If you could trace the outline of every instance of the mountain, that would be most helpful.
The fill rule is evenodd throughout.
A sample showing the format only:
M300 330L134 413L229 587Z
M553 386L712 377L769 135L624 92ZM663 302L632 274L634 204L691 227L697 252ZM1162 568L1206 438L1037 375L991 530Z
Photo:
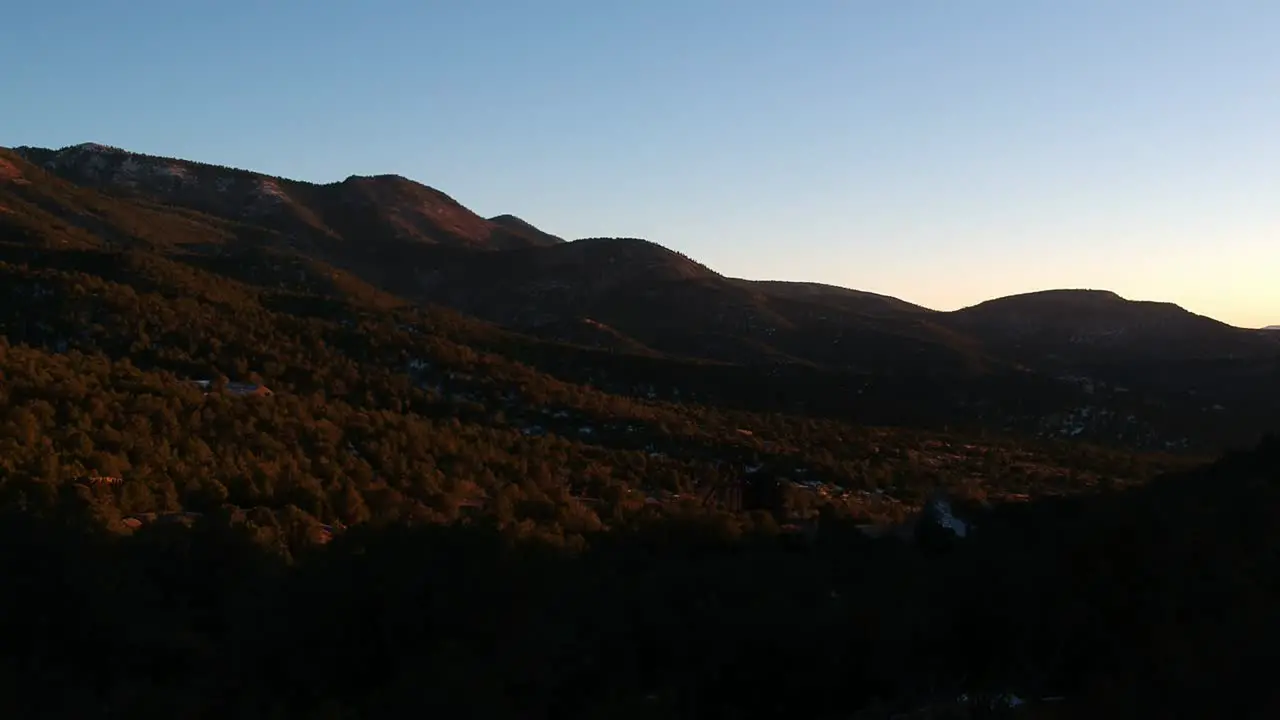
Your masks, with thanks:
M1280 330L1280 325L1271 325L1273 326L1268 326L1261 329L1265 330L1270 331L1275 331Z
M589 238L557 245L498 253L447 252L425 247L398 269L399 274L366 272L370 281L416 300L444 304L494 322L557 341L583 341L580 328L607 329L609 334L665 355L733 363L801 363L864 371L887 371L909 365L923 371L935 368L960 372L983 363L981 350L967 346L965 339L916 318L905 302L847 291L827 299L791 292L773 283L760 284L727 278L685 256L648 241L631 238Z
M979 367L989 360L944 329L913 321L899 325L894 319L916 307L891 298L803 284L753 283L726 278L676 252L643 240L600 238L564 243L510 216L485 221L438 191L398 177L351 178L334 185L321 186L185 161L136 154L88 143L56 151L18 147L18 154L72 183L131 199L175 205L268 232L267 242L343 268L375 286L415 300L442 303L489 320L552 339L601 347L737 363L798 362L871 372L905 367L959 371ZM231 243L220 250L233 254L245 245Z
M1024 361L1055 360L1068 364L1083 362L1123 362L1179 359L1184 360L1236 357L1271 357L1276 349L1274 339L1189 312L1171 303L1126 300L1113 292L1092 290L1053 290L999 298L947 314L946 324L981 338L984 342Z
M676 397L748 409L815 413L877 423L981 426L1160 447L1205 446L1250 439L1280 412L1280 360L1280 335L1234 328L1167 303L1136 302L1103 291L1057 290L1000 298L954 312L938 312L891 297L813 283L757 281L726 277L674 250L637 238L591 238L565 242L513 216L481 217L440 191L398 176L355 177L325 186L89 144L54 150L24 147L0 155L0 229L23 241L23 262L33 262L29 248L64 248L93 253L140 252L261 288L279 288L387 310L409 304L445 306L542 342L501 340L563 379L609 387L611 392Z
M444 197L399 178L357 178L336 197L364 198L358 212L294 187L286 211L270 214L93 181L0 149L0 543L5 592L0 594L0 707L14 717L163 716L308 717L428 714L491 717L747 717L785 712L805 717L991 716L1016 703L1010 717L1135 717L1274 717L1274 699L1250 683L1278 640L1273 556L1280 530L1280 448L1274 440L1203 465L1210 448L1246 444L1276 422L1280 363L1254 338L1172 308L1077 292L1010 298L956 313L938 313L890 298L827 286L735 280L646 240L599 238L562 243L498 242L468 215L431 225L415 209ZM914 525L917 533L879 538L876 529ZM1148 354L1133 336L1170 343ZM1227 345L1195 349L1187 336Z
M341 182L321 185L190 161L139 154L94 142L54 150L29 147L14 148L18 155L77 184L125 196L158 201L223 218L255 223L303 239L324 239L376 244L395 242L492 249L555 244L558 240L527 224L485 220L438 190L392 175L366 177L352 176Z
M964 401L983 386L908 376L884 383L805 365L756 367L568 345L517 333L437 305L413 303L286 243L272 229L80 186L2 150L7 176L0 189L0 407L0 496L56 505L62 487L74 501L76 482L135 481L94 520L119 531L148 513L212 512L223 504L308 515L331 525L371 517L455 518L473 504L496 514L538 515L562 504L567 527L620 521L621 515L589 509L607 501L624 514L652 505L732 511L736 502L718 488L754 471L804 480L794 488L807 511L819 509L826 495L856 502L842 487L866 489L865 516L894 515L939 485L960 488L977 472L1006 475L1009 483L989 492L1054 492L1063 482L1077 492L1102 481L1139 482L1182 461L1170 456L1046 441L1009 441L992 429L1012 421L1030 393L1039 402L1071 387L1005 378L982 393L985 422ZM499 251L446 248L441 256L509 258L512 277L535 259L551 270L575 273L657 257L645 277L672 283L724 281L699 264L641 240L603 240ZM598 275L602 286L631 283L629 272ZM893 484L892 504L869 492L877 483ZM921 429L873 427L892 417Z

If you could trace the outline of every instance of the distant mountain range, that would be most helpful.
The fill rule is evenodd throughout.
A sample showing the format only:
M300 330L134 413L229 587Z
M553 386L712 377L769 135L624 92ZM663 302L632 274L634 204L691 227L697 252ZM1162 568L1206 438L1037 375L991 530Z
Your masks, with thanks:
M357 177L321 185L180 159L143 155L104 145L84 144L55 150L29 147L0 150L0 235L30 247L91 249L156 253L245 279L267 267L299 266L317 292L444 305L530 336L625 357L747 368L786 368L869 377L934 378L1039 377L1097 394L1104 388L1159 394L1158 403L1195 406L1197 412L1249 406L1248 417L1274 409L1258 407L1258 388L1280 379L1280 334L1237 328L1168 303L1135 301L1101 290L1051 290L999 298L953 312L934 311L896 298L815 283L756 281L726 277L682 254L640 238L592 238L567 241L512 215L483 218L443 192L395 175Z

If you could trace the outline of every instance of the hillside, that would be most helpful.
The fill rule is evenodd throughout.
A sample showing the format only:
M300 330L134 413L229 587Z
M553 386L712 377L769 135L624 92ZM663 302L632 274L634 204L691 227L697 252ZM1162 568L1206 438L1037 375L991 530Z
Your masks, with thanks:
M1188 312L1175 304L1127 300L1112 292L1088 290L1054 290L1000 298L947 314L945 322L956 329L976 335L988 345L1026 362L1057 362L1069 367L1087 363L1120 364L1158 360L1200 360L1224 358L1272 358L1277 347L1273 338Z
M695 397L746 410L784 410L864 422L935 427L967 427L1087 439L1132 447L1213 449L1253 440L1280 411L1280 336L1229 327L1167 304L1132 302L1109 293L1061 290L1004 298L945 314L880 295L808 283L761 282L727 278L689 258L645 240L601 238L563 242L514 217L481 218L438 191L397 176L355 177L330 185L315 185L181 160L149 157L100 146L78 146L57 151L25 148L3 155L5 182L0 188L0 226L29 246L145 252L260 288L298 287L386 309L409 302L443 305L553 344L525 346L545 369L574 382L602 383L627 396ZM586 355L560 348L565 344L589 349Z
M958 313L938 313L877 295L815 285L737 281L643 239L503 242L470 215L419 213L452 201L404 178L356 178L335 186L291 186L282 212L262 216L91 179L0 150L0 527L7 592L0 596L0 706L14 716L373 717L425 713L449 717L891 717L904 712L1054 712L1080 717L1268 716L1276 704L1245 679L1275 651L1273 554L1280 480L1274 440L1203 465L1203 447L1250 442L1274 423L1280 363L1252 338L1167 308L1074 294L1004 300ZM1164 359L1109 340L1063 362L1037 355L1083 326L1105 338L1117 311L1143 333L1230 338L1227 351ZM1066 375L1113 358L1134 382ZM1026 308L1048 320L1021 350ZM323 198L361 198L346 209Z
M224 506L299 512L300 532L378 519L458 520L469 506L503 523L558 537L665 513L740 511L716 489L755 468L789 479L793 514L801 519L821 509L870 520L899 518L940 485L977 497L1086 491L1104 484L1141 482L1174 459L1004 437L862 427L840 420L841 406L816 406L834 387L811 376L597 351L520 336L439 307L419 307L372 287L356 277L224 220L103 196L18 163L25 183L0 186L6 213L0 229L0 284L7 297L0 315L7 441L1 466L7 491L57 507L62 492L80 478L124 477L119 492L86 496L104 527L122 532L130 519L157 513L208 512ZM967 394L917 392L920 402L903 406L904 385L858 386L863 418L911 420L963 420ZM564 243L559 267L600 261L617 247L612 241ZM715 282L719 279L688 260L659 266ZM223 383L267 387L271 397L241 399ZM561 517L547 526L525 524L525 511ZM649 244L625 240L620 247L649 253ZM1001 408L999 391L982 408ZM991 483L999 468L1007 468L1007 480ZM542 505L519 505L524 494Z
M552 489L579 476L588 487L637 460L549 439L517 443L464 417L428 425L396 412L273 396L236 399L165 386L165 379L93 358L58 360L10 348L1 358L13 396L28 400L3 429L6 446L51 438L63 454L125 442L144 463L169 447L188 484L178 494L156 475L144 483L127 470L120 485L59 483L0 468L0 533L22 553L0 553L0 568L12 588L0 600L0 651L10 688L0 701L4 710L67 717L106 712L151 716L186 709L185 717L390 716L414 712L491 717L774 717L783 708L802 717L890 718L926 711L952 717L1266 717L1278 709L1275 696L1254 686L1250 669L1274 655L1278 634L1272 564L1280 502L1280 462L1275 441L1197 470L1164 476L1142 487L1064 498L1011 496L992 508L965 504L966 537L916 532L914 543L870 538L849 517L827 508L807 536L788 531L760 513L744 518L625 503L622 487L607 492L616 505L605 512ZM479 472L506 478L496 499L498 516L469 516ZM62 441L42 420L45 406L97 422ZM202 468L232 459L258 464L243 484L221 485ZM376 476L362 491L358 457L411 470L409 476ZM170 523L140 519L146 503L167 503ZM323 522L326 488L345 521ZM227 501L251 490L264 504L242 508ZM455 502L433 501L432 484L454 488ZM292 445L308 447L310 464L294 464ZM536 459L542 443L554 448L543 466Z
M865 314L880 315L907 314L931 314L935 311L888 296L818 283L778 281L740 280L738 282L756 291L771 297L801 301L813 301Z
M371 281L421 301L441 303L488 320L554 340L569 340L559 330L567 323L588 322L602 325L648 349L668 355L733 363L791 362L826 365L854 370L886 370L907 361L921 368L960 371L983 362L979 353L941 329L860 310L858 306L881 307L882 301L857 303L843 297L831 304L724 277L688 258L653 243L638 239L596 238L508 253L421 253L418 269L397 279L369 276Z
M398 176L352 177L337 183L320 185L186 160L149 156L91 142L57 150L23 147L12 150L20 156L75 183L122 196L157 201L227 219L258 224L287 234L297 241L347 240L375 244L398 242L495 249L555 243L551 237L532 227L487 221L441 192Z

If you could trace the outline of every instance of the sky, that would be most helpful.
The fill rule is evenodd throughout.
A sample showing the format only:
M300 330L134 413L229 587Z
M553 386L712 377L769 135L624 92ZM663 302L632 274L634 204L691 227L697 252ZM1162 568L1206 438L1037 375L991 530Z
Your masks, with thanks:
M954 309L1002 295L1052 288L1107 288L1132 299L1163 300L1243 327L1280 324L1280 4L1270 0L591 0L183 0L39 0L5 8L0 34L0 145L64 146L89 141L325 183L356 174L396 173L443 190L481 215L514 214L562 237L640 236L685 253L729 276L822 282L887 294L938 309Z

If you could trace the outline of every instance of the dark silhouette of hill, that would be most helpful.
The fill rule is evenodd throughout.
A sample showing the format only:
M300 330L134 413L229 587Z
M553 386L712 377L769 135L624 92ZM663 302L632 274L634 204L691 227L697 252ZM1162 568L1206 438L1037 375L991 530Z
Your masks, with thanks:
M495 249L554 243L554 239L532 227L514 227L509 223L494 223L480 217L441 192L398 176L350 177L339 183L319 185L185 160L155 157L90 143L54 150L25 147L15 149L19 155L78 184L131 197L142 197L233 220L256 223L306 239L344 239L350 242L379 243L393 241Z
M1236 328L1203 316L1195 315L1174 304L1127 300L1112 292L1091 290L1053 290L1000 298L947 314L946 322L957 329L973 333L991 345L1026 362L1057 361L1067 365L1083 362L1121 363L1159 359L1189 360L1238 357L1243 358L1272 357L1276 347L1274 340L1251 330Z
M828 305L773 288L760 291L753 284L727 278L686 257L651 242L637 239L598 238L503 253L422 252L417 266L431 269L402 273L399 280L377 279L407 297L444 304L504 325L562 341L565 324L584 323L604 326L644 347L663 354L736 363L796 362L870 371L905 366L959 370L981 363L978 352L944 329L878 312L863 313L846 297ZM868 296L870 307L894 307L876 296Z
M101 146L77 146L58 151L24 148L6 154L0 198L0 222L35 245L146 250L257 285L292 284L386 308L409 302L444 305L541 340L591 348L589 370L547 359L577 381L609 375L619 392L653 386L652 377L675 373L721 403L830 413L863 421L958 423L1164 448L1203 447L1251 439L1280 408L1280 335L1231 327L1166 303L1133 302L1107 292L1062 290L1000 298L955 312L935 312L891 297L810 283L765 282L728 278L681 254L641 239L599 238L563 242L514 217L484 220L441 192L397 176L355 177L330 185L314 185L198 163L139 155Z
M888 296L818 283L806 282L739 280L754 290L770 296L785 299L814 301L866 314L888 315L893 314L929 314L937 312Z

